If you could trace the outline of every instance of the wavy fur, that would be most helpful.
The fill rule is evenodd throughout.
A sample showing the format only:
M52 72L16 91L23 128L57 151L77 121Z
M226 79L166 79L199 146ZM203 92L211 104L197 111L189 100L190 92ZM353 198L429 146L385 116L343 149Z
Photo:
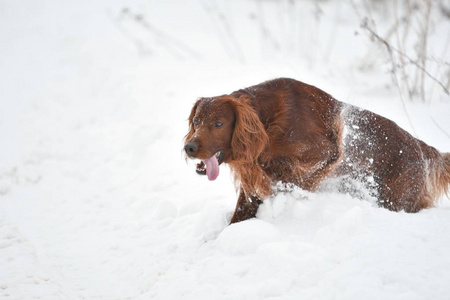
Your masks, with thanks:
M220 163L228 163L234 176L235 184L240 191L232 223L244 220L255 216L259 203L269 196L275 183L293 184L308 191L315 191L326 178L333 177L359 181L369 189L371 194L377 197L381 206L394 211L416 212L424 208L431 207L443 194L449 194L450 174L450 153L443 153L415 138L392 121L368 111L342 103L320 89L292 79L282 78L266 82L225 95L197 100L189 115L189 131L185 138L186 144L185 149L190 157L210 162L213 155L219 156ZM196 166L204 167L201 163Z
M231 102L236 115L236 118L231 145L232 145L232 155L233 159L230 163L230 167L235 177L235 184L241 188L247 196L256 196L263 199L270 195L271 189L271 182L270 177L266 176L258 160L261 154L266 148L269 142L269 138L257 114L245 98L241 97L239 100Z

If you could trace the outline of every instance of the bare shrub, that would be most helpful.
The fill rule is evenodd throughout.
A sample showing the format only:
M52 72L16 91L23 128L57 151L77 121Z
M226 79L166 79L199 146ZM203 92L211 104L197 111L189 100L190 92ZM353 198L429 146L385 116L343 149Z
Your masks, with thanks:
M443 45L443 49L436 49L435 43L431 52L430 39L437 28L435 20L445 18L445 11L440 0L425 0L420 1L414 0L390 1L375 0L359 2L352 1L355 11L362 20L361 26L374 44L383 50L384 55L390 66L390 72L394 83L402 96L410 100L419 99L424 102L431 101L436 86L439 87L439 92L450 96L450 65L447 60L450 37L447 34L447 40ZM382 14L388 15L387 22L391 24L384 30L384 34L380 33L375 19Z

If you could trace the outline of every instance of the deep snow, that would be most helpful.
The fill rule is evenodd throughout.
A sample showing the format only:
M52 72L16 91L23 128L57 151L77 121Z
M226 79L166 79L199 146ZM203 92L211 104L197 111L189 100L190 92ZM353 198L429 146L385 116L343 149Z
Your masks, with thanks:
M430 299L448 299L450 294L450 201L445 197L435 207L415 214L395 213L377 207L374 203L327 191L312 194L298 189L265 200L256 219L227 226L235 205L236 194L227 167L222 165L220 177L214 183L196 175L193 162L186 163L181 150L190 108L197 97L223 94L276 77L292 77L320 87L340 100L372 110L389 118L441 151L450 152L450 100L434 91L430 104L406 103L415 130L409 123L395 88L385 86L389 79L381 67L362 72L358 66L365 59L367 42L358 32L359 22L348 3L301 1L292 6L289 1L137 1L130 4L123 1L21 1L5 0L0 3L0 141L0 297L6 299ZM444 42L450 26L446 20L434 37L436 49Z

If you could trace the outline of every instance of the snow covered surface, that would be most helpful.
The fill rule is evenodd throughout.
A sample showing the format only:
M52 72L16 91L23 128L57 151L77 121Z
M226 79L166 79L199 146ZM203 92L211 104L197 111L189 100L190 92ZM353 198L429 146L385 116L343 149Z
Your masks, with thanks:
M0 257L0 298L7 299L406 299L450 299L450 201L445 197L435 207L415 214L395 213L377 207L373 203L330 192L310 193L298 189L266 200L255 219L227 226L235 205L236 196L228 170L224 165L215 183L196 175L191 161L186 164L181 150L190 108L197 97L223 94L276 77L292 77L320 87L339 99L374 111L391 119L426 142L444 152L450 152L450 100L436 92L428 104L406 103L414 128L409 123L395 88L385 86L389 78L381 69L361 72L358 67L368 43L359 33L359 21L346 1L315 2L263 1L136 1L131 4L121 1L25 1L3 0L0 4ZM445 43L449 27L447 21L434 37Z

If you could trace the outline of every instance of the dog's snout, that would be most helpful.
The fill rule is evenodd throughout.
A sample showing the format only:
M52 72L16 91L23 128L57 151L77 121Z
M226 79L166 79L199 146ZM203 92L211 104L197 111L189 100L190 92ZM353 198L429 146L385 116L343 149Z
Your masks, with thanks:
M186 152L189 156L195 156L198 150L198 146L199 147L197 142L188 142L185 146L184 148Z

